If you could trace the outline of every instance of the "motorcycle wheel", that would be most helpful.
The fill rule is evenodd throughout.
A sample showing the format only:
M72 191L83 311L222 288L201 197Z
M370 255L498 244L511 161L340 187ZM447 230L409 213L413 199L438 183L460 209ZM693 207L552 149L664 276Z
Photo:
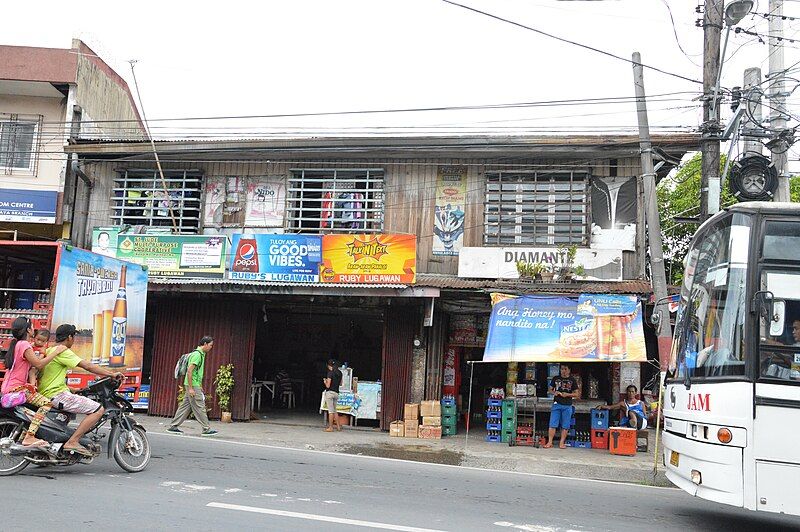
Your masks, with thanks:
M128 472L133 473L143 471L147 466L151 456L151 449L145 431L139 427L134 427L132 431L119 430L114 441L109 442L110 445L114 445L113 452L114 459L121 468Z
M9 476L18 473L27 467L31 463L22 456L13 456L0 453L0 476ZM0 420L0 439L13 436L18 433L17 429L23 428L19 422L11 420Z

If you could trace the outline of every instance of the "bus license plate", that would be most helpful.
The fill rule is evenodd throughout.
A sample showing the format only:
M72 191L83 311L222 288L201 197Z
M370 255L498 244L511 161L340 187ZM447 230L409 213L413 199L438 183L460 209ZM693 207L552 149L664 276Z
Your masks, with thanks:
M679 465L679 453L675 451L671 451L670 464L673 466L678 467Z

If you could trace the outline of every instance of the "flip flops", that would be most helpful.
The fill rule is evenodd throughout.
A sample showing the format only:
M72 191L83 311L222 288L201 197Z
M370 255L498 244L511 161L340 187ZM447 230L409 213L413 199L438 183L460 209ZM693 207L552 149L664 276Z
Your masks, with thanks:
M92 457L93 453L87 449L82 446L74 447L66 447L66 446L62 448L66 452L73 452L81 455L87 457Z

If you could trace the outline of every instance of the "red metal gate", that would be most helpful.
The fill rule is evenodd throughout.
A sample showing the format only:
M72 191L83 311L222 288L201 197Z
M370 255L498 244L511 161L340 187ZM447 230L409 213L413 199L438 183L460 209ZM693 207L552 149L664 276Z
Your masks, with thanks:
M384 331L382 361L382 396L380 428L387 431L390 423L395 420L403 418L403 409L410 396L412 359L413 355L413 340L419 324L419 310L415 307L391 307L387 310L384 325Z

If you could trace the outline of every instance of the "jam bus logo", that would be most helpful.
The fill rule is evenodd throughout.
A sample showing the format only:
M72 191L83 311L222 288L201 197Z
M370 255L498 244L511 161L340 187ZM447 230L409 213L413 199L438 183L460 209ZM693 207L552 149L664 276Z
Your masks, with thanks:
M689 393L687 410L710 411L710 394L701 394Z

